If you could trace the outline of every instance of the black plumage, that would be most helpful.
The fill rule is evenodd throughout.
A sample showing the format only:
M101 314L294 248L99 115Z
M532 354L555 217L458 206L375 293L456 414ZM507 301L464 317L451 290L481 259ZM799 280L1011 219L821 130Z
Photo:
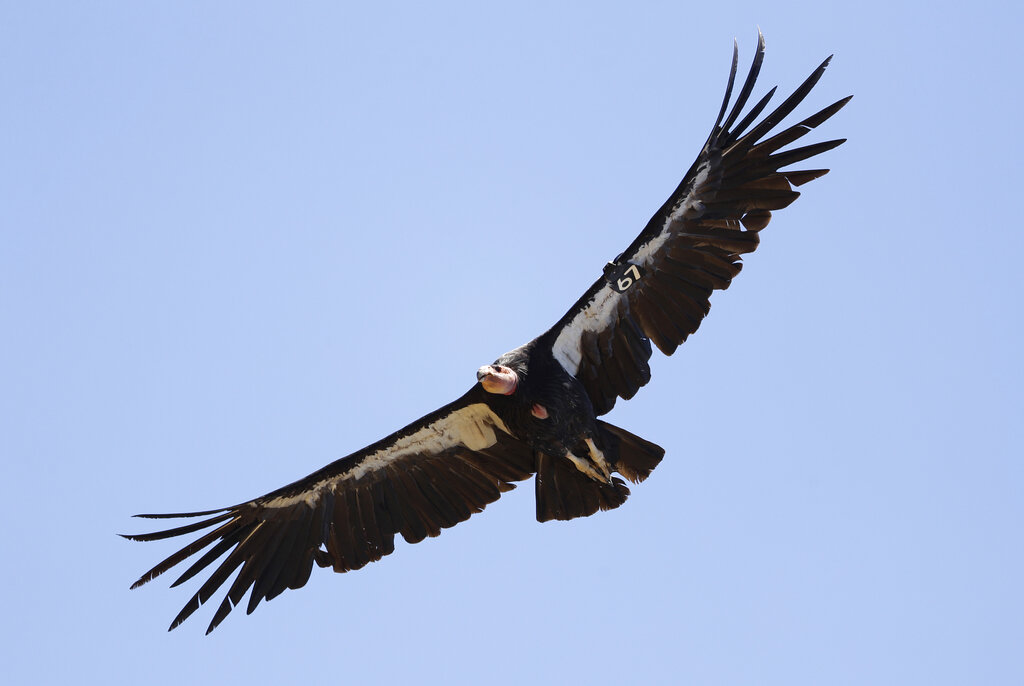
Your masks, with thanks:
M131 540L150 541L199 533L197 538L141 576L132 587L136 588L202 552L171 586L205 573L209 575L170 625L172 630L206 602L234 576L208 627L209 633L249 594L247 613L286 590L304 586L315 564L342 572L358 569L393 552L396 534L413 544L471 517L519 482L535 474L537 518L566 520L621 506L630 492L621 476L636 484L646 479L664 456L663 448L597 418L611 410L618 398L630 399L651 377L649 362L654 346L669 356L697 329L709 311L711 292L727 288L741 269L741 255L754 251L773 211L790 205L800 194L793 189L825 174L827 169L779 170L837 147L843 139L784 149L835 114L850 100L846 97L770 137L765 138L803 100L824 73L827 59L783 103L763 117L775 88L743 114L764 58L764 40L759 34L757 53L733 105L729 108L739 59L735 48L726 95L710 136L683 180L628 248L604 268L596 281L549 331L478 370L478 382L458 399L369 446L264 496L224 509L178 514L137 516L157 519L200 518L195 522L160 531L125 536Z

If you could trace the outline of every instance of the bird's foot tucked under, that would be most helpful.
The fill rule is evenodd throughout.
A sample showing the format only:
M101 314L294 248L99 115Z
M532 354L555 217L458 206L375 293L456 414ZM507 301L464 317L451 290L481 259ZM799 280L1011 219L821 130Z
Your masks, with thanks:
M606 482L611 483L611 466L605 458L602 451L598 449L592 438L586 438L585 442L589 450L591 459L602 473Z
M602 453L596 446L592 439L587 438L585 441L590 454L590 459L581 458L569 451L565 456L575 465L577 469L595 480L610 484L612 483L610 466Z
M598 481L605 481L604 477L600 473L593 465L592 463L585 459L574 455L571 451L566 453L566 458L570 460L576 467L581 472Z

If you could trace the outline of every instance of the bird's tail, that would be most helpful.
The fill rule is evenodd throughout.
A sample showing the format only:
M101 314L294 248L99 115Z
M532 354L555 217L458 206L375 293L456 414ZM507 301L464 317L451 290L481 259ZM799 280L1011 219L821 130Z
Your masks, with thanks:
M611 484L596 480L580 471L567 459L538 452L535 486L537 519L541 522L552 520L568 520L593 514L599 510L613 509L625 502L631 491L619 477L612 477ZM664 456L664 449L623 429L598 420L601 449L606 459L615 470L634 483L645 480Z
M659 446L619 427L597 420L597 424L601 435L604 453L616 470L632 483L640 483L646 479L663 458L665 450Z

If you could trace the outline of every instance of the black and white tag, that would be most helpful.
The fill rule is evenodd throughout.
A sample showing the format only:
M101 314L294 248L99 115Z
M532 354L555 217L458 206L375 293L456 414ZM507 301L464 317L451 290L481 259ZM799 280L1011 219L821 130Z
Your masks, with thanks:
M604 274L607 281L620 293L624 293L643 277L644 271L640 266L629 262L619 264L611 263L605 266Z

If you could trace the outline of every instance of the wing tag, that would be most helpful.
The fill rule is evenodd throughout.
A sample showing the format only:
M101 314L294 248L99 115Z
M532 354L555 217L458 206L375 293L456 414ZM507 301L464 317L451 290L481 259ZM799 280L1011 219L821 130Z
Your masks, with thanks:
M644 271L639 265L628 262L620 264L611 262L604 268L604 275L607 281L620 293L624 293L643 277Z

